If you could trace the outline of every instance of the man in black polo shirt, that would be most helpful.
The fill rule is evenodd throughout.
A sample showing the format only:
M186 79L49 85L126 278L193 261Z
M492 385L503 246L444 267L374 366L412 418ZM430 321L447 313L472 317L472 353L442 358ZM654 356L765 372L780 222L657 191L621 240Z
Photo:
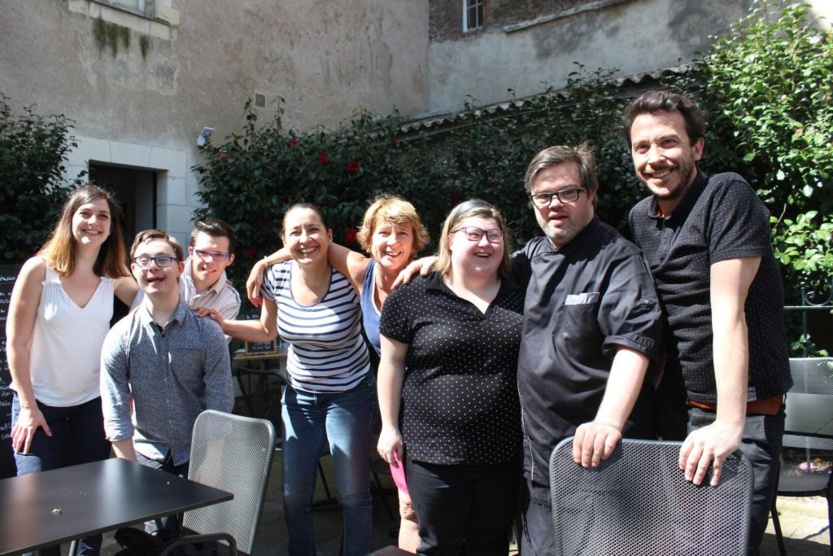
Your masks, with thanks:
M700 485L713 466L712 485L719 483L722 463L738 448L753 462L755 491L748 553L757 555L775 491L784 427L783 396L792 384L789 371L787 343L783 323L783 294L780 276L770 243L769 213L747 182L738 174L728 173L705 177L696 167L703 154L706 116L690 99L665 91L650 91L632 102L625 113L624 128L637 176L653 194L636 205L630 213L630 226L651 270L666 317L664 374L658 393L658 422L670 425L660 432L666 438L685 439L679 458L686 479Z
M644 381L650 359L657 356L661 331L661 313L651 277L638 249L594 215L598 185L594 160L589 148L549 147L534 157L526 171L525 182L537 220L545 235L534 239L513 256L513 267L526 291L523 328L518 367L518 384L523 417L525 494L522 505L524 522L521 552L526 556L539 556L553 554L553 527L550 502L548 460L557 442L575 434L574 458L584 466L597 466L601 459L609 457L622 436L649 437L653 434L650 409L642 408L653 392L649 381Z

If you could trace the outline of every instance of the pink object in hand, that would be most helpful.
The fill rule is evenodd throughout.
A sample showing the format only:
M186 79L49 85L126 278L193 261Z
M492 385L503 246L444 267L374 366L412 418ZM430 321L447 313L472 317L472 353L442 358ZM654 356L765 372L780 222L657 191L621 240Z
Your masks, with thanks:
M404 465L400 459L397 452L393 451L393 461L390 465L391 474L395 485L401 491L408 493L407 482L406 484Z

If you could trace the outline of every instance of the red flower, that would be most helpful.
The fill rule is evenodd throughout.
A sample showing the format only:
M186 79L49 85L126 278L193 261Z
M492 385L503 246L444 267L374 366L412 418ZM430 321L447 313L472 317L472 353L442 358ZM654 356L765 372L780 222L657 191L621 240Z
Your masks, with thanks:
M289 141L289 146L292 148L296 147L298 143L298 139L296 137L292 137Z
M330 163L330 161L326 155L323 151L319 151L318 156L318 163L321 165L326 165Z
M244 249L244 254L248 257L252 257L256 256L258 253L257 247L249 246Z
M356 244L357 232L356 228L349 228L344 235L344 239L346 244Z
M361 170L361 166L358 162L354 161L349 161L346 166L347 173L353 175L358 174Z

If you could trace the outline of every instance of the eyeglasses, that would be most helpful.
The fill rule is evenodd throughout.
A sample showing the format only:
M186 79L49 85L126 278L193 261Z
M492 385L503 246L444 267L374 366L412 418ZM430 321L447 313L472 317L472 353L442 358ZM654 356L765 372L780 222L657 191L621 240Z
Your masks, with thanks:
M489 243L497 244L502 242L504 237L503 231L499 229L484 230L477 227L462 227L452 231L454 233L462 231L468 240L478 242L482 239L484 235Z
M194 249L193 252L202 260L206 262L213 261L223 262L227 260L231 257L231 253L220 252L216 252Z
M586 191L586 188L574 188L566 189L556 192L547 192L531 194L530 196L533 204L537 207L541 208L550 206L552 202L553 198L557 198L561 203L572 203L578 200L582 191Z
M134 258L133 262L143 269L146 269L150 267L151 262L155 263L160 268L167 268L171 266L173 262L179 260L175 257L166 255L149 256L145 255Z

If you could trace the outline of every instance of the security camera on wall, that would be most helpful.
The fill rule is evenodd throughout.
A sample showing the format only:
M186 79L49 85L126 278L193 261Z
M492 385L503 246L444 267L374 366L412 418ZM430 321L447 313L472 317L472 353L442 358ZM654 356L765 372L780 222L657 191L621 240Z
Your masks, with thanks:
M214 132L214 128L208 127L204 127L201 131L197 139L197 146L200 148L204 148L206 144L207 140Z

